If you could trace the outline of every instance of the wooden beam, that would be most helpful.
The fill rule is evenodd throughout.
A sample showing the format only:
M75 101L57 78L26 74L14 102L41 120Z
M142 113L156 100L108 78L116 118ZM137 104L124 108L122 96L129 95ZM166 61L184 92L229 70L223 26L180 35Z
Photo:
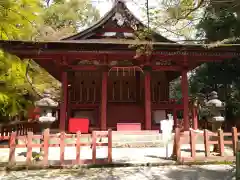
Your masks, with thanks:
M125 28L116 28L112 27L114 28L104 28L99 32L94 35L97 36L103 36L105 32L121 33L134 33L134 30L133 29Z
M181 104L165 103L160 103L156 104L152 104L152 110L175 110L173 109L178 110L183 110L183 105Z
M64 68L66 68L73 71L95 71L104 66L102 65L99 66L95 65L69 65ZM181 71L182 69L182 67L180 66L160 66L152 65L154 66L149 65L151 66L153 71ZM113 69L110 70L112 71L117 71L117 68L113 68ZM137 71L139 71L139 69L134 69ZM146 64L142 64L143 66Z
M90 65L71 65L64 67L68 69L68 70L77 71L94 71L98 70L98 66Z
M182 69L182 67L180 66L152 66L152 70L155 71L181 71Z
M105 27L107 28L103 28L102 31L105 32L125 32L132 33L135 31L133 29L127 28L117 28L113 27L109 28L111 27Z
M106 55L111 56L111 59L115 60L119 59L120 60L124 60L124 58L134 59L132 58L134 58L136 54L135 50L97 50L93 51L89 50L90 51L82 50L77 51L75 50L47 50L39 52L39 50L31 50L25 51L22 49L17 50L13 50L9 49L11 50L7 50L8 52L16 55L23 58L42 59L46 60L55 59L61 59L62 56L66 56L70 58L81 59L93 60L97 60L99 59L99 55ZM210 55L201 55L201 53L197 54L186 55L182 54L178 54L170 53L170 52L166 50L164 51L154 51L151 56L155 56L159 58L169 59L170 58L174 61L181 61L184 56L188 56L188 62L190 62L190 60L198 62L220 61L224 59L226 59L234 57L234 54L230 53L219 53L214 55L208 54ZM165 52L167 54L162 54Z
M99 107L101 105L99 103L93 104L83 104L75 103L71 103L71 109L95 109Z

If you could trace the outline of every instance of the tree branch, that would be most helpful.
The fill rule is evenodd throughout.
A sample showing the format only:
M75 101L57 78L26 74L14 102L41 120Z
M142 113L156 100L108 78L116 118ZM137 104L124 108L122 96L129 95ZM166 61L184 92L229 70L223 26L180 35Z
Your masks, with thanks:
M186 19L190 14L197 10L204 4L205 0L201 0L197 6L195 8L191 9L187 9L184 11L188 11L188 13L184 15L184 16L177 20L184 19Z
M28 60L28 62L26 70L25 76L33 91L41 98L43 97L43 95L39 93L35 87L34 86L28 73L29 72L30 64L30 60Z

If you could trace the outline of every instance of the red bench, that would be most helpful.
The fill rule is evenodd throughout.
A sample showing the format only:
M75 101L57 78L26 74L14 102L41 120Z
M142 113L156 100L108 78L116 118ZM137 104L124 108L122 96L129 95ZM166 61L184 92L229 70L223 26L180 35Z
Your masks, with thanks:
M141 123L117 123L117 131L141 131Z

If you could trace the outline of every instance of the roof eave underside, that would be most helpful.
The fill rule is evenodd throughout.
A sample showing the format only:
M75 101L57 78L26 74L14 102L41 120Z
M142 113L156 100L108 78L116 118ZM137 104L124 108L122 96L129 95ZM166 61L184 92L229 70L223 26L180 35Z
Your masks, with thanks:
M183 52L189 52L193 51L207 53L213 52L216 53L224 52L222 53L235 53L240 54L240 44L232 44L231 46L227 45L222 45L217 47L207 48L211 45L203 44L185 44L158 42L143 41L129 40L123 40L109 39L105 40L105 39L101 40L97 39L90 39L88 40L76 40L68 41L70 40L62 41L28 41L10 40L12 41L6 40L0 40L0 48L7 50L9 49L20 50L24 51L28 54L27 50L39 50L39 52L57 50L61 51L64 53L70 51L78 51L85 50L92 51L111 50L110 48L112 47L112 50L127 51L132 51L135 49L129 48L129 45L145 45L150 44L155 50L170 51L168 52L180 50ZM119 47L127 47L125 49Z
M21 54L24 53L24 58L31 58L31 53L34 53L34 55L39 56L43 53L50 55L54 58L56 56L52 55L58 52L60 56L65 54L78 53L83 47L88 53L115 52L111 49L116 46L113 45L118 45L115 47L120 47L123 45L130 45L126 43L121 44L121 43L110 44L107 42L104 43L104 41L100 43L92 42L91 44L89 40L71 41L44 42L19 41L8 41L0 40L0 48L1 48L10 53L19 56L21 59ZM184 45L169 43L153 43L157 49L163 52L175 52L180 50L184 53L181 55L183 58L185 52L189 53L193 53L199 52L205 54L210 53L214 53L219 57L223 54L229 54L233 57L235 56L239 56L240 49L240 45L226 46L224 47L222 46L210 49L203 48L203 45ZM41 66L47 70L52 76L59 80L61 76L61 70L57 71L56 69L60 67L52 59L48 60L36 59L35 61ZM172 77L173 79L179 76L179 74L173 73L177 75ZM134 50L128 48L127 51L134 52ZM108 49L103 50L103 46ZM118 51L126 52L126 50L122 51L121 49Z

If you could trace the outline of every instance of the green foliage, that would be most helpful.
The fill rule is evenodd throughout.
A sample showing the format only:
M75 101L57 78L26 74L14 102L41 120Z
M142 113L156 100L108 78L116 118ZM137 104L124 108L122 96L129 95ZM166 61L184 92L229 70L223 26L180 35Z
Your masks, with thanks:
M172 20L187 19L192 19L192 18L191 14L196 12L193 11L192 13L190 12L195 6L195 0L169 0L164 0L163 3L167 8L167 12L171 18Z
M44 23L46 25L51 27L55 29L60 29L67 26L68 27L73 27L76 31L80 28L84 27L87 25L88 26L97 20L99 17L98 11L96 10L88 0L83 1L75 0L64 1L60 0L57 1L55 0L51 5L45 8L45 11L43 15Z
M0 111L1 115L6 116L13 117L17 115L21 112L26 113L26 108L31 105L31 101L25 98L31 93L31 89L29 85L29 84L26 83L25 78L26 69L26 65L25 61L24 63L20 60L18 58L1 53L0 58L1 65L0 78L1 83L0 100Z
M0 0L0 39L9 40L33 40L31 39L40 40L46 40L48 39L55 40L67 34L75 32L81 27L93 23L99 16L98 12L92 6L88 0L81 1L75 0L65 1L55 0L51 5L47 6L43 4L47 2L39 0ZM35 88L41 92L46 88L55 87L56 90L59 86L59 83L44 70L32 61L24 61L14 56L0 52L0 116L4 116L12 119L20 113L26 113L27 107L32 105L37 96L32 87L26 79L27 66L30 62L30 66L28 74L35 78L31 78L34 83Z
M200 92L204 93L208 93L213 90L218 91L220 99L226 101L226 111L227 119L235 117L240 115L240 103L239 105L240 98L239 94L240 80L240 62L238 57L232 59L226 60L220 63L207 63L200 67L195 72L191 77L191 92L195 94ZM198 36L205 37L207 43L215 43L216 41L223 42L228 42L238 38L240 34L240 24L239 17L237 16L234 8L227 8L226 4L223 3L221 7L219 3L217 7L211 4L205 9L204 15L197 27L199 31L198 32Z
M24 63L17 58L9 55L7 55L0 51L0 79L1 83L0 100L0 112L1 116L13 117L17 115L21 112L25 112L25 110L32 102L25 98L30 92L29 87L25 80L26 67L26 63ZM40 4L38 0L17 0L19 1L11 0L0 1L0 39L8 40L17 39L31 39L33 35L36 31L36 24L41 20L37 14L41 13Z
M212 7L208 7L210 8L207 8L203 18L200 22L197 27L199 30L198 36L203 36L204 33L206 38L208 42L212 42L227 39L232 37L236 37L240 35L240 25L239 20L234 13L235 12L230 11L227 9L222 9L221 11L217 11L217 13Z
M37 22L38 23L40 19L38 15L41 11L39 0L3 0L5 1L0 1L0 21L0 39L31 39L32 36L35 31L35 27Z
M174 81L170 82L170 92L169 90L170 94L170 98L172 99L176 99L180 100L182 98L181 83L180 79L181 78L177 79Z
M200 1L192 0L156 0L156 4L157 4L154 8L150 8L149 11L150 26L156 28L159 32L165 36L170 38L183 39L191 39L195 38L196 29L195 28L196 24L198 23L200 18L199 17L201 12L201 8L205 5L205 0L198 0Z
M59 0L54 0L53 3L43 7L44 10L42 16L41 16L44 23L43 24L39 24L38 29L38 33L35 38L37 39L35 40L59 40L65 37L67 37L86 27L93 23L98 19L99 19L99 12L92 5L89 0L71 0L67 1Z
M183 22L183 29L177 29L172 33L177 35L182 34L187 39L186 33L182 33L186 31L192 25L197 22L197 31L197 39L206 39L205 43L210 43L214 46L217 46L222 43L234 43L239 41L240 31L240 6L237 0L226 2L221 1L217 2L212 0L206 1L199 0L197 5L193 3L197 1L187 0L172 0L170 1L162 1L166 8L167 15L166 22L179 26L180 22ZM218 91L220 99L226 102L226 112L227 118L233 118L240 115L240 90L239 92L240 84L240 64L239 58L235 58L226 60L221 63L217 62L206 63L196 69L191 74L190 79L190 92L191 96L198 96L200 93L205 95L214 90ZM175 84L175 89L173 90L178 90L179 84ZM179 97L177 91L176 92L174 97ZM185 28L184 24L188 24Z

